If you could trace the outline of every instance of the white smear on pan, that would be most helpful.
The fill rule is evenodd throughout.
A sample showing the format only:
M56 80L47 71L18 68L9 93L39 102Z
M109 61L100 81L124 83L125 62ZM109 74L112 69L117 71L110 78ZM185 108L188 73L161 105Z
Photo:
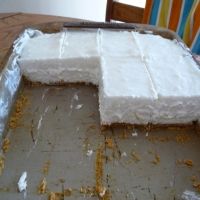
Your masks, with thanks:
M88 157L92 156L93 152L93 150L87 150L86 156L87 155Z
M27 154L27 157L31 157L30 156L32 152L36 146L38 141L38 138L40 134L40 129L42 125L42 121L49 109L49 106L45 108L45 110L41 116L38 122L37 129L37 133L35 141L33 146L32 146Z
M137 137L138 135L138 133L136 131L132 133L133 138L134 137Z
M75 93L73 98L77 101L79 100L79 98L77 94L76 95Z
M27 185L27 172L25 172L27 171L23 172L18 182L18 191L21 192L26 191Z
M83 104L79 104L77 105L76 105L75 109L78 110L82 108L83 106Z
M74 101L78 101L79 99L78 94L79 90L77 93L76 91L71 99L70 106L70 110L68 114L69 117L72 113L72 111L74 107ZM75 109L78 109L76 105ZM80 108L79 107L79 109L80 109Z
M37 130L38 129L39 130L41 126L43 118L48 111L49 110L49 106L47 107L46 108L44 112L41 116L38 122Z
M127 157L127 153L125 152L124 152L120 155L123 157Z
M186 200L200 200L200 195L199 195L192 191L186 190L185 190L182 195L181 198L181 199Z
M49 106L47 107L46 108L43 115L44 115L48 112L49 108Z
M42 123L43 116L41 116L38 123L37 129L39 130L41 126L41 121Z
M49 89L48 87L47 89L45 89L42 96L42 99L43 101Z

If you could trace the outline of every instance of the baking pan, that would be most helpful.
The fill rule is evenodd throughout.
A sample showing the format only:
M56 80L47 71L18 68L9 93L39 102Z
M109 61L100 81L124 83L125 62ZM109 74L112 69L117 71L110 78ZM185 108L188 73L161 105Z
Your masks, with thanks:
M129 199L148 200L169 199L189 199L189 197L198 198L200 176L199 172L200 168L200 149L199 126L197 122L186 126L177 126L155 127L150 124L146 126L119 125L101 128L98 107L98 90L96 86L80 84L50 85L44 85L27 82L22 78L17 61L21 48L22 41L32 37L40 31L47 32L57 32L65 28L102 28L119 30L123 29L138 31L143 33L158 34L166 38L178 40L181 46L189 50L175 33L164 29L159 29L146 25L114 23L97 23L85 22L83 23L58 23L44 24L27 28L14 43L12 52L1 74L0 87L0 129L1 133L0 178L0 199L31 199L35 200L53 198L55 194L57 199L112 199L116 200ZM27 172L27 191L18 192L18 181L23 172ZM41 185L41 180L48 185L44 191Z

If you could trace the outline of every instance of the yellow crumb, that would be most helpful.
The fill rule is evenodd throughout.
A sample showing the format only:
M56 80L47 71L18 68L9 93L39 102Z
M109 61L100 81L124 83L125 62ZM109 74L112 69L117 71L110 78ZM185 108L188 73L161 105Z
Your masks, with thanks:
M44 170L42 170L44 175L47 175L49 170L50 165L50 161L48 161L44 164L43 169Z
M96 191L95 188L96 187L85 186L87 187L82 186L80 189L80 193L85 194L87 194L91 196L95 196Z
M200 192L200 181L198 182L193 183L193 187L197 189L198 192Z
M110 138L106 138L105 142L106 146L107 147L111 149L115 148L114 147L114 143L112 139Z
M199 193L200 191L200 181L196 176L192 176L191 179L193 188L194 187Z
M151 142L155 143L156 142L168 142L173 139L168 136L150 136L146 138Z
M72 195L72 189L70 188L68 188L64 190L64 196L68 197Z
M134 151L131 153L133 160L137 162L141 160L139 155L135 152Z
M9 128L13 129L18 127L20 125L20 121L22 117L24 109L28 102L28 98L26 96L22 95L20 95L20 96L16 102L14 111L10 119L9 124Z
M100 191L102 187L103 183L103 151L101 146L98 150L97 148L96 159L95 174L96 182L96 186L95 188L97 193L99 194Z
M64 194L59 192L50 192L48 200L64 200Z
M177 134L175 138L176 142L181 144L185 144L187 142L191 140L191 138L188 134L180 133L181 134Z
M192 165L194 165L192 160L190 159L185 159L183 160L179 159L175 162L178 164L184 164L190 168L194 166Z
M45 194L47 190L47 182L45 178L43 178L40 183L38 187L38 194Z
M183 160L183 163L189 167L193 167L193 161L188 159L189 160Z
M151 162L156 165L160 163L160 156L157 154L154 155L154 160Z
M6 138L3 140L2 149L4 153L8 152L8 151L10 147L10 140L7 138Z
M4 167L4 162L5 160L3 156L0 156L0 175L2 175Z
M51 200L56 200L56 194L54 192L50 192L49 197L48 199Z

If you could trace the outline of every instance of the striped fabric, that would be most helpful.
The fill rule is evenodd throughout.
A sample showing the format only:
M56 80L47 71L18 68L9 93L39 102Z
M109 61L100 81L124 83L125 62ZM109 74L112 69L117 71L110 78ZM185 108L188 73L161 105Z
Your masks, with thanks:
M172 30L176 32L184 41L191 49L194 53L199 54L200 54L200 0L146 0L146 4L143 19L143 23L145 23L161 27L164 27Z

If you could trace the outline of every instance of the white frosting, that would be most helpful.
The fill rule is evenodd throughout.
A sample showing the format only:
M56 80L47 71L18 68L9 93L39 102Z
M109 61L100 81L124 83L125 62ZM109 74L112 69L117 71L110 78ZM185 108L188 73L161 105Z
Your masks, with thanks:
M96 30L79 31L75 30L69 30L65 32L65 40L63 44L63 53L62 57L65 58L82 58L99 57L98 40L98 31Z
M107 124L120 122L131 123L141 124L148 123L151 119L151 114L148 114L153 112L153 102L157 99L157 95L150 80L149 75L144 64L140 59L132 57L115 57L117 58L109 57L103 57L101 73L102 73L102 79L100 87L100 103L101 121Z
M62 33L52 34L45 34L39 37L31 38L25 48L19 61L22 70L24 75L30 80L45 83L53 83L61 81L68 82L90 82L94 84L98 84L99 69L100 63L100 59L98 51L97 31L80 32L78 31L67 31Z
M59 59L57 58L61 57L61 46L64 40L65 33L63 32L59 33L53 34L44 34L40 36L31 38L27 43L26 42L25 48L22 52L21 56L23 60L28 60L28 61L32 60L37 61L37 60L42 61L40 60L55 59Z
M141 34L136 32L107 30L66 30L65 32L54 34L46 34L30 39L25 46L19 61L23 73L28 79L45 83L51 83L60 81L71 82L82 82L91 83L99 85L99 96L101 123L105 124L109 124L118 122L123 123L144 124L150 122L163 124L174 123L187 123L200 118L200 70L188 52L174 40L174 41L150 34Z
M137 41L141 51L144 62L146 65L152 80L154 86L157 92L158 96L158 100L155 105L154 113L152 118L154 123L163 123L163 121L166 123L186 123L199 118L200 114L200 70L189 53L179 46L176 41L171 41L158 36L148 35L144 35L136 33L133 34Z
M136 56L140 56L140 53L138 47L136 46L136 42L133 37L131 32L125 31L115 31L101 30L100 33L100 38L101 48L100 46L103 55L106 56L119 57Z
M187 55L187 56L191 55L184 49L179 44L176 40L173 40L173 41L162 37L158 35L146 34L141 34L137 32L132 32L132 34L135 40L140 51L140 56L141 54L142 58L148 58L153 57L156 59L162 60L162 59L169 61L167 60L175 59L180 56Z

